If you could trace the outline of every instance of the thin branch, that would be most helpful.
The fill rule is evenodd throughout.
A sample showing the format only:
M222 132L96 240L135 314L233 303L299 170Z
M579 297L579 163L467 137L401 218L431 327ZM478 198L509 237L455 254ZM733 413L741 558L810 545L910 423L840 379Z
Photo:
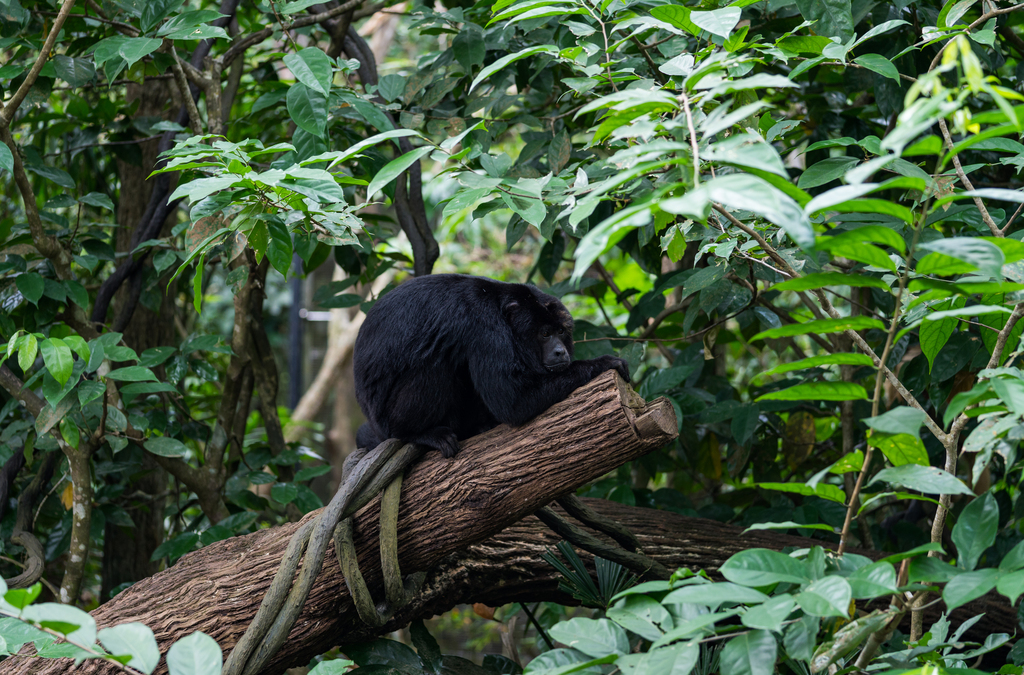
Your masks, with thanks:
M940 118L938 123L947 147L952 154L951 158L955 168L956 173L962 185L968 190L974 190L974 187L964 171L958 156L954 151L952 139L945 120ZM1004 231L1000 230L992 218L986 206L980 197L974 196L972 200L980 212L984 221L989 228L993 236L998 237L1004 236Z
M75 0L64 0L49 33L42 46L38 57L21 85L0 113L0 127L7 128L12 121L17 110L30 91L53 49L64 23L68 16Z

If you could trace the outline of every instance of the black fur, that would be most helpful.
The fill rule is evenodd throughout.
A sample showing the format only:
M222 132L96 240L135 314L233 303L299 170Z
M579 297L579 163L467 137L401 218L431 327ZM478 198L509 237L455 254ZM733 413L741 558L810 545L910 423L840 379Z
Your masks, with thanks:
M623 359L609 355L586 361L573 361L572 318L561 301L530 286L461 275L429 275L406 282L380 299L368 314L356 340L354 358L355 394L368 422L358 430L358 447L373 447L386 438L396 438L439 450L447 458L458 452L458 442L501 424L522 425L604 371L615 369L628 381L628 366Z

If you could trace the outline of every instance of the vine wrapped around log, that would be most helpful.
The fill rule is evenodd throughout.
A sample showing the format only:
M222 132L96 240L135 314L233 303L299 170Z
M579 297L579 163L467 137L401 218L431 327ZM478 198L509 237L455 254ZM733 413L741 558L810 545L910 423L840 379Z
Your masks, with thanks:
M677 422L672 406L662 398L648 404L610 370L521 428L501 426L465 442L459 454L450 461L433 452L410 470L403 487L399 528L399 559L403 571L429 570L458 549L483 541L554 500L622 465L664 445L677 435ZM218 542L186 556L170 568L135 584L92 613L100 627L138 620L152 628L163 651L175 640L198 630L211 635L227 653L247 627L274 574L296 523ZM360 625L333 554L329 553L322 572L286 644L264 672L280 673L346 640L346 633ZM372 589L381 585L380 561L377 553L379 501L374 499L356 518L356 543L364 576ZM17 657L0 664L0 673L63 673L70 667L70 661ZM95 662L83 664L76 672L115 673L111 667Z

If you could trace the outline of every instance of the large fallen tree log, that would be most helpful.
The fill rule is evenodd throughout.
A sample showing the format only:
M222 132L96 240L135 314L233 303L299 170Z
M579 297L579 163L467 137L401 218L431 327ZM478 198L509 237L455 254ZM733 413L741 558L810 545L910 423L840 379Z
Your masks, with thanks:
M619 466L664 445L677 435L677 423L672 407L664 398L647 404L610 370L521 428L499 427L467 441L457 457L448 461L433 452L411 469L403 484L399 529L399 560L405 573L430 569L457 550L486 539L552 501ZM235 644L255 614L297 524L292 524L213 544L182 558L175 566L137 583L92 613L100 627L138 620L152 628L163 651L175 640L197 630L211 635L227 652ZM344 641L344 633L360 625L332 551L287 642L264 672L278 673ZM373 501L356 516L356 542L363 573L371 589L381 584L378 544L379 501ZM17 657L0 664L0 673L66 673L70 662ZM95 662L83 665L75 672L115 672L110 666Z
M510 602L554 601L572 604L572 599L558 591L558 573L540 557L561 539L534 517L528 516L485 539L464 546L461 531L480 532L478 524L466 522L476 508L486 509L475 516L488 522L503 515L489 509L514 507L521 494L535 495L524 482L541 481L551 492L547 499L561 493L542 475L523 476L527 465L551 454L551 448L498 445L496 439L508 440L514 432L508 430L492 437L489 445L478 445L476 438L453 463L428 457L429 473L413 470L403 496L403 510L433 507L420 504L426 492L433 500L446 493L441 486L464 481L463 504L454 503L434 521L404 524L400 540L402 562L433 560L421 593L386 625L373 630L358 621L331 551L310 600L284 648L265 673L279 673L335 646L365 641L390 632L417 618L428 618L460 604L476 602L497 606ZM154 629L163 649L174 640L198 629L214 636L227 653L257 609L289 536L298 525L286 525L204 548L157 575L138 584L92 613L101 626L140 620ZM637 535L643 551L671 569L684 566L714 573L732 555L747 548L805 548L814 540L770 531L748 531L718 522L598 500L585 500L599 514L619 521ZM986 596L953 612L954 624L984 613L968 634L977 640L996 632L1014 632L1015 612L1004 597ZM619 416L618 394L587 413L588 389L576 393L586 397L553 409L532 424L565 430L566 416L577 415L573 429L606 424L604 416ZM375 552L376 510L360 517L361 560L369 582L379 588L381 568ZM0 664L0 673L66 673L70 662L18 658ZM587 454L566 461L589 466L595 455L622 451L618 446L584 446L567 437L569 455L583 447ZM409 530L425 531L447 537L448 544L426 538L410 541ZM500 463L502 446L523 452ZM106 668L87 663L74 672L107 672ZM609 381L592 386L607 396L613 389ZM937 619L942 604L927 609L929 621ZM485 490L501 490L507 498L482 496ZM575 474L582 466L553 468ZM855 551L875 558L882 554Z

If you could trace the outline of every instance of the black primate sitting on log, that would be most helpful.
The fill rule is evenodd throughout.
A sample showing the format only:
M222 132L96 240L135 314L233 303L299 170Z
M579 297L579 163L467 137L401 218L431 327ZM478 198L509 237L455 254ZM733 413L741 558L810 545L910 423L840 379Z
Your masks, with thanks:
M354 344L355 395L368 421L358 430L357 445L372 449L388 437L439 450L445 458L455 456L459 442L503 423L520 426L604 371L614 369L629 380L627 361L610 355L584 361L573 361L573 319L560 300L531 286L462 275L431 275L406 282L380 299L369 312Z

